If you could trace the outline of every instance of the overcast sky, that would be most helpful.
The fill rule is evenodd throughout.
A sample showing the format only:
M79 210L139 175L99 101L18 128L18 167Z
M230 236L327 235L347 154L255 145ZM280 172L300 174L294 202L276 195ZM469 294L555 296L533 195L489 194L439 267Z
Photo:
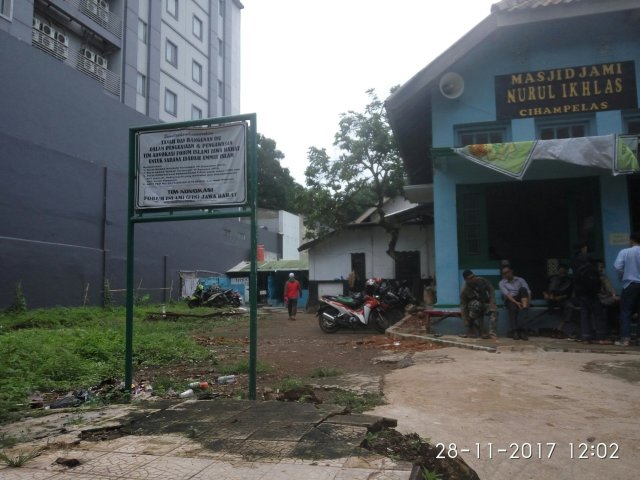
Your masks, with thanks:
M362 111L368 102L365 91L373 87L381 99L388 97L391 86L404 83L432 61L488 15L494 0L241 0L245 7L242 11L241 70L241 113L257 113L258 132L276 141L277 148L284 153L283 167L288 168L296 181L303 185L309 147L326 148L330 154L334 154L333 139L338 129L339 115L350 110Z

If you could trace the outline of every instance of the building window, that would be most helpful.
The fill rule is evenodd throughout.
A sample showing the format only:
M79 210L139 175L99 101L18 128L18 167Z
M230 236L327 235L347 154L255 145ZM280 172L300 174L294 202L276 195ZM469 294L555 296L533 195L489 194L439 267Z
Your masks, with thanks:
M194 120L201 119L202 117L202 110L194 105L192 105L191 114L191 119Z
M166 9L167 13L168 13L175 18L178 19L178 0L166 0Z
M138 72L137 75L137 93L143 97L147 97L147 81L146 76Z
M147 25L143 20L139 19L138 22L138 38L143 44L147 44Z
M165 112L177 117L177 95L173 92L168 89L165 89Z
M201 40L202 40L203 36L203 23L198 17L194 15L192 21L192 32L195 37Z
M494 127L492 128L479 128L459 129L457 133L458 142L458 146L464 146L476 144L504 143L506 139L506 129L503 127Z
M587 136L588 127L588 123L584 122L568 124L564 123L562 124L540 125L539 128L539 139L544 140L574 138Z
M178 63L177 57L178 53L177 46L170 41L166 39L166 46L165 55L166 61L175 67L177 67Z
M219 52L218 52L220 57L223 57L224 55L224 43L222 39L218 38L218 44Z
M626 133L630 135L640 135L640 117L631 117L633 118L628 118L626 121Z
M219 15L223 17L224 17L225 13L225 0L219 0Z
M202 85L202 67L199 63L194 60L192 63L192 78L197 84Z
M218 80L218 97L220 98L224 98L224 86L222 81Z
M11 19L12 13L12 8L13 0L0 0L0 15L7 18L7 19Z

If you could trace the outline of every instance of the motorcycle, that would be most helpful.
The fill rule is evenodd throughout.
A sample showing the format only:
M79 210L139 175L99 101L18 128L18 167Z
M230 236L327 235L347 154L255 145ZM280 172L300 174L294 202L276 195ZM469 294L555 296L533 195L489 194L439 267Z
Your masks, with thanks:
M224 295L227 300L227 303L234 307L240 307L242 302L240 294L234 289L230 288L223 291Z
M221 307L229 303L229 301L224 292L218 285L212 285L207 288L199 281L194 292L190 297L187 297L187 304L189 308L193 308L201 306L208 306Z
M340 296L326 295L319 298L323 304L318 310L317 314L321 330L326 333L334 333L341 328L365 328L372 324L380 333L384 333L388 323L381 313L379 300L372 295L359 293L349 296Z
M389 319L389 326L393 325L403 318L405 314L405 308L409 305L417 302L407 285L407 281L401 282L394 280L387 281L383 280L378 283L379 287L377 293L379 299L381 304L381 310L385 318Z

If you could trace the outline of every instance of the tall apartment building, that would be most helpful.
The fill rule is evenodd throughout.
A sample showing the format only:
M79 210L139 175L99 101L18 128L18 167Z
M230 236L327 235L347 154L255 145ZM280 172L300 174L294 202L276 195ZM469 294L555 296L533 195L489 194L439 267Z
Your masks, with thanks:
M0 29L38 49L101 84L105 93L117 98L123 103L154 119L169 122L238 114L240 103L240 13L243 6L239 0L0 0Z
M237 0L0 0L0 157L0 310L10 305L15 284L20 283L31 308L58 305L100 304L105 281L117 292L126 285L126 240L129 161L128 138L129 128L164 121L174 122L199 117L218 117L239 113L239 40L241 3ZM165 222L136 228L135 284L158 301L177 300L181 271L205 270L223 272L249 256L251 227L234 218L211 221ZM277 232L259 231L259 242L272 252L277 250Z

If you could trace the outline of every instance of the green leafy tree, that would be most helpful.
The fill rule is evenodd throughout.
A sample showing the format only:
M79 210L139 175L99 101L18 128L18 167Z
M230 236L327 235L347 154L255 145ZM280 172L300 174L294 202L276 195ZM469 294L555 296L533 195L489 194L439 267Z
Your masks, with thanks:
M400 230L400 225L385 218L384 201L401 193L404 180L404 171L397 147L382 102L371 88L367 93L369 101L363 112L349 111L341 115L334 143L341 153L335 158L330 157L325 150L311 147L308 152L309 164L305 172L307 189L305 202L305 225L311 236L321 236L333 230L340 230L369 208L375 208L378 223L389 235L388 254L393 257Z
M300 213L300 198L304 191L303 187L295 182L288 169L281 166L281 161L285 155L275 147L277 142L258 133L257 148L258 170L258 207L276 210L285 210L294 213Z

